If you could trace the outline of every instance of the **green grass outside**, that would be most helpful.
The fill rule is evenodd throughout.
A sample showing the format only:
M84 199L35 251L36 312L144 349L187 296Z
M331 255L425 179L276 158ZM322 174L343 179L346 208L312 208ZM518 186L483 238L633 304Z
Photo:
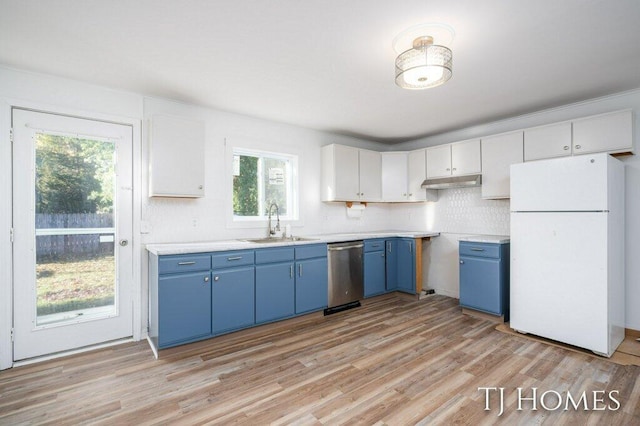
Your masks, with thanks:
M37 312L38 316L96 307L106 306L114 304L115 271L113 256L102 256L93 258L62 261L39 262L36 267L37 287Z

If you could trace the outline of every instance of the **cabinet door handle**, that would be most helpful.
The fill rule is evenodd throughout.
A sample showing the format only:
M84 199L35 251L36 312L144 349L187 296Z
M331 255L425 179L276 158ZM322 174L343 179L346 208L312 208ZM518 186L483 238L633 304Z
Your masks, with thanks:
M451 169L450 168L446 168L446 171L450 171Z
M380 247L380 244L372 244L371 247L374 248Z
M473 247L469 249L472 251L476 251L481 252L485 250L483 248L479 248Z
M244 257L240 256L237 256L233 257L228 257L227 260L229 261L233 261L240 260Z
M451 169L454 171L455 171L458 169L456 168Z
M568 145L564 145L566 146L563 146L564 151L565 150L569 150L569 146Z
M460 264L464 264L464 261L462 260L459 261Z
M391 253L392 251L392 246L390 242L388 242L387 245L388 252Z
M298 273L301 278L303 274L303 268L302 264L299 264L298 267Z
M412 253L413 251L413 245L411 244L409 244L409 252Z
M182 262L178 262L179 267L180 266L194 265L197 263L194 261L184 261Z
M218 276L214 276L214 281L217 281L215 282L219 281L220 277Z
M205 282L209 282L209 277L207 276L204 277L204 282L207 283Z
M290 278L293 278L294 271L294 267L293 265L294 264L290 265Z
M576 150L577 149L581 149L581 145L575 145Z

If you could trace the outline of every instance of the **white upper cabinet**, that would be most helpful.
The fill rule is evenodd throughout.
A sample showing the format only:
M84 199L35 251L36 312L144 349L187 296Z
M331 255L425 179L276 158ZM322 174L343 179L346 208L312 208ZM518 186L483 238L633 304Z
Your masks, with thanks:
M451 147L449 144L426 148L426 174L428 178L447 177L451 175Z
M529 161L548 158L567 156L572 155L572 130L570 122L563 122L550 125L524 129L524 160Z
M381 153L369 150L359 149L359 175L360 201L381 201L382 196L381 183Z
M479 173L481 172L481 144L479 139L466 141L451 144L451 149L452 175L465 175Z
M412 151L408 153L408 183L407 187L408 193L408 201L427 201L427 191L420 186L426 178L426 152L425 148L420 150ZM436 190L429 192L437 194Z
M632 110L626 110L613 113L604 114L585 118L573 121L573 155L597 152L628 152L632 151L633 138L632 135Z
M523 162L523 132L519 131L511 133L484 138L481 140L482 174L482 198L491 199L510 198L510 165Z
M333 144L322 147L322 201L381 201L381 153L341 145Z
M408 156L406 152L384 152L382 155L382 200L390 202L408 201L408 196L407 190L408 182Z
M149 196L176 197L183 197L190 198L203 197L205 193L205 126L203 122L180 117L161 115L154 115L151 121L150 130L149 164Z
M426 148L426 152L427 178L435 178L480 173L481 169L480 139L466 141Z
M570 121L532 128L524 129L524 160L528 161L566 156L600 152L620 153L633 151L632 122L632 110L625 110L612 113L603 114Z

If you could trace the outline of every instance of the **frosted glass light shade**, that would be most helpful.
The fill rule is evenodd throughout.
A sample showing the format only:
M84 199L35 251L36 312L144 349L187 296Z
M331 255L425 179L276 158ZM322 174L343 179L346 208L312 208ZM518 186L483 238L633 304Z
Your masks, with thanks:
M417 46L402 53L396 58L396 65L395 82L401 88L418 90L430 88L443 84L451 78L452 74L452 51L446 47L433 44L429 45Z

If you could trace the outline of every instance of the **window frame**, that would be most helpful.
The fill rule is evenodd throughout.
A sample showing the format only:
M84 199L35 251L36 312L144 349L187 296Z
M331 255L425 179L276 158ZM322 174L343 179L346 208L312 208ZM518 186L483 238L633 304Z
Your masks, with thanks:
M300 156L298 153L286 152L278 152L256 148L252 148L238 145L239 146L227 146L228 155L227 158L227 173L229 197L230 202L227 208L227 223L228 227L261 228L267 224L268 220L268 215L249 216L241 216L235 215L233 205L233 165L235 155L241 155L261 158L271 158L279 160L289 161L290 185L287 185L287 215L280 214L280 221L296 225L300 223L300 180L299 176ZM259 192L258 208L259 212L264 211L265 204L264 195L264 179L258 179L258 194ZM258 176L263 176L263 161L258 160Z

